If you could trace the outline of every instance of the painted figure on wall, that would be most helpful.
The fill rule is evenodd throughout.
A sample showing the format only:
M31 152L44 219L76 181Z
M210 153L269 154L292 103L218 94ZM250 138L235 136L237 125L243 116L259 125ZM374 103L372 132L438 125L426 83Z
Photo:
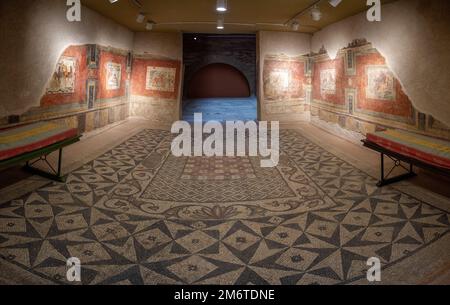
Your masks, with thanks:
M387 67L383 66L368 66L367 69L367 83L366 94L367 98L371 99L384 100L388 100L392 101L395 100L394 78L393 74Z
M277 69L270 72L269 77L265 84L266 90L266 95L270 97L281 97L285 95L289 87L289 71L282 69Z
M325 69L327 70L323 70L320 72L320 76L321 90L322 94L335 94L336 92L336 70L334 69Z
M275 57L265 60L263 78L265 99L275 101L291 99L299 99L304 98L303 84L305 76L305 62L301 59L297 58Z
M107 90L116 90L120 89L121 81L121 68L122 68L120 64L118 64L110 62L106 66L106 72L107 70L106 77L106 86Z
M47 89L47 93L74 93L75 89L76 59L71 57L67 57L63 56L60 59Z
M146 90L160 91L165 92L175 92L176 68L161 67L147 66L146 85Z

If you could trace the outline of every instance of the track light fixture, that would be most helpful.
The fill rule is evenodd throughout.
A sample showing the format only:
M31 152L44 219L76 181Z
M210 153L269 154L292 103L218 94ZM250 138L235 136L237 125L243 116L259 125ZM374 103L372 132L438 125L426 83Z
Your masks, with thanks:
M145 15L143 13L139 13L136 19L137 22L139 23L143 23L145 19Z
M153 28L155 24L156 23L152 21L148 21L146 25L146 30L150 31L154 29Z
M291 29L294 31L298 31L300 26L300 24L296 21L294 21L291 25Z
M320 21L322 17L322 13L317 5L315 5L311 10L311 16L314 21Z

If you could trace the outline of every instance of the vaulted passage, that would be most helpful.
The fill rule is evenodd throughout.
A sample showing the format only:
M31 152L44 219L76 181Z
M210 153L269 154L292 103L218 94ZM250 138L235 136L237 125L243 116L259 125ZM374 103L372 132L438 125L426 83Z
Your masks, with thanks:
M192 78L189 84L188 91L188 98L213 98L248 97L251 95L249 83L243 73L231 65L220 63L214 63L206 66L197 71Z
M196 34L185 34L183 38L183 62L185 66L184 73L183 108L183 119L192 122L196 113L202 113L204 121L213 120L219 121L236 120L248 121L257 119L256 78L256 36L248 34L242 35Z

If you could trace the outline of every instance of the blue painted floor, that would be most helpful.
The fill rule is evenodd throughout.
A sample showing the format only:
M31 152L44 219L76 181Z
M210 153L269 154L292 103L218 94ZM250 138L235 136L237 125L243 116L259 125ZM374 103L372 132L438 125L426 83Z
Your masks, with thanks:
M256 97L251 97L249 98L218 98L196 99L187 100L184 104L183 115L183 120L190 122L194 122L194 113L202 113L203 117L203 121L209 121L213 120L222 122L227 121L238 121L236 120L246 121L257 120L257 101Z

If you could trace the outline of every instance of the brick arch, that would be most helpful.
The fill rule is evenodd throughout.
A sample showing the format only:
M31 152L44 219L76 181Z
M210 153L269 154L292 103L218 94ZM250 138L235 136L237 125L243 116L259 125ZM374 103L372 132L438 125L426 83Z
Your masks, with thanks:
M185 84L183 93L186 98L188 95L188 85L195 74L200 70L209 65L214 64L225 64L231 66L242 73L245 77L250 87L251 94L256 94L256 82L251 80L255 80L256 75L251 75L253 74L248 71L240 67L245 67L245 63L240 61L237 59L231 58L228 56L213 55L211 56L206 56L202 61L195 65L195 69L185 70L184 82Z
M228 97L249 97L251 94L251 88L247 76L237 68L227 63L216 63L218 62L203 65L193 73L186 82L186 96L190 98Z

